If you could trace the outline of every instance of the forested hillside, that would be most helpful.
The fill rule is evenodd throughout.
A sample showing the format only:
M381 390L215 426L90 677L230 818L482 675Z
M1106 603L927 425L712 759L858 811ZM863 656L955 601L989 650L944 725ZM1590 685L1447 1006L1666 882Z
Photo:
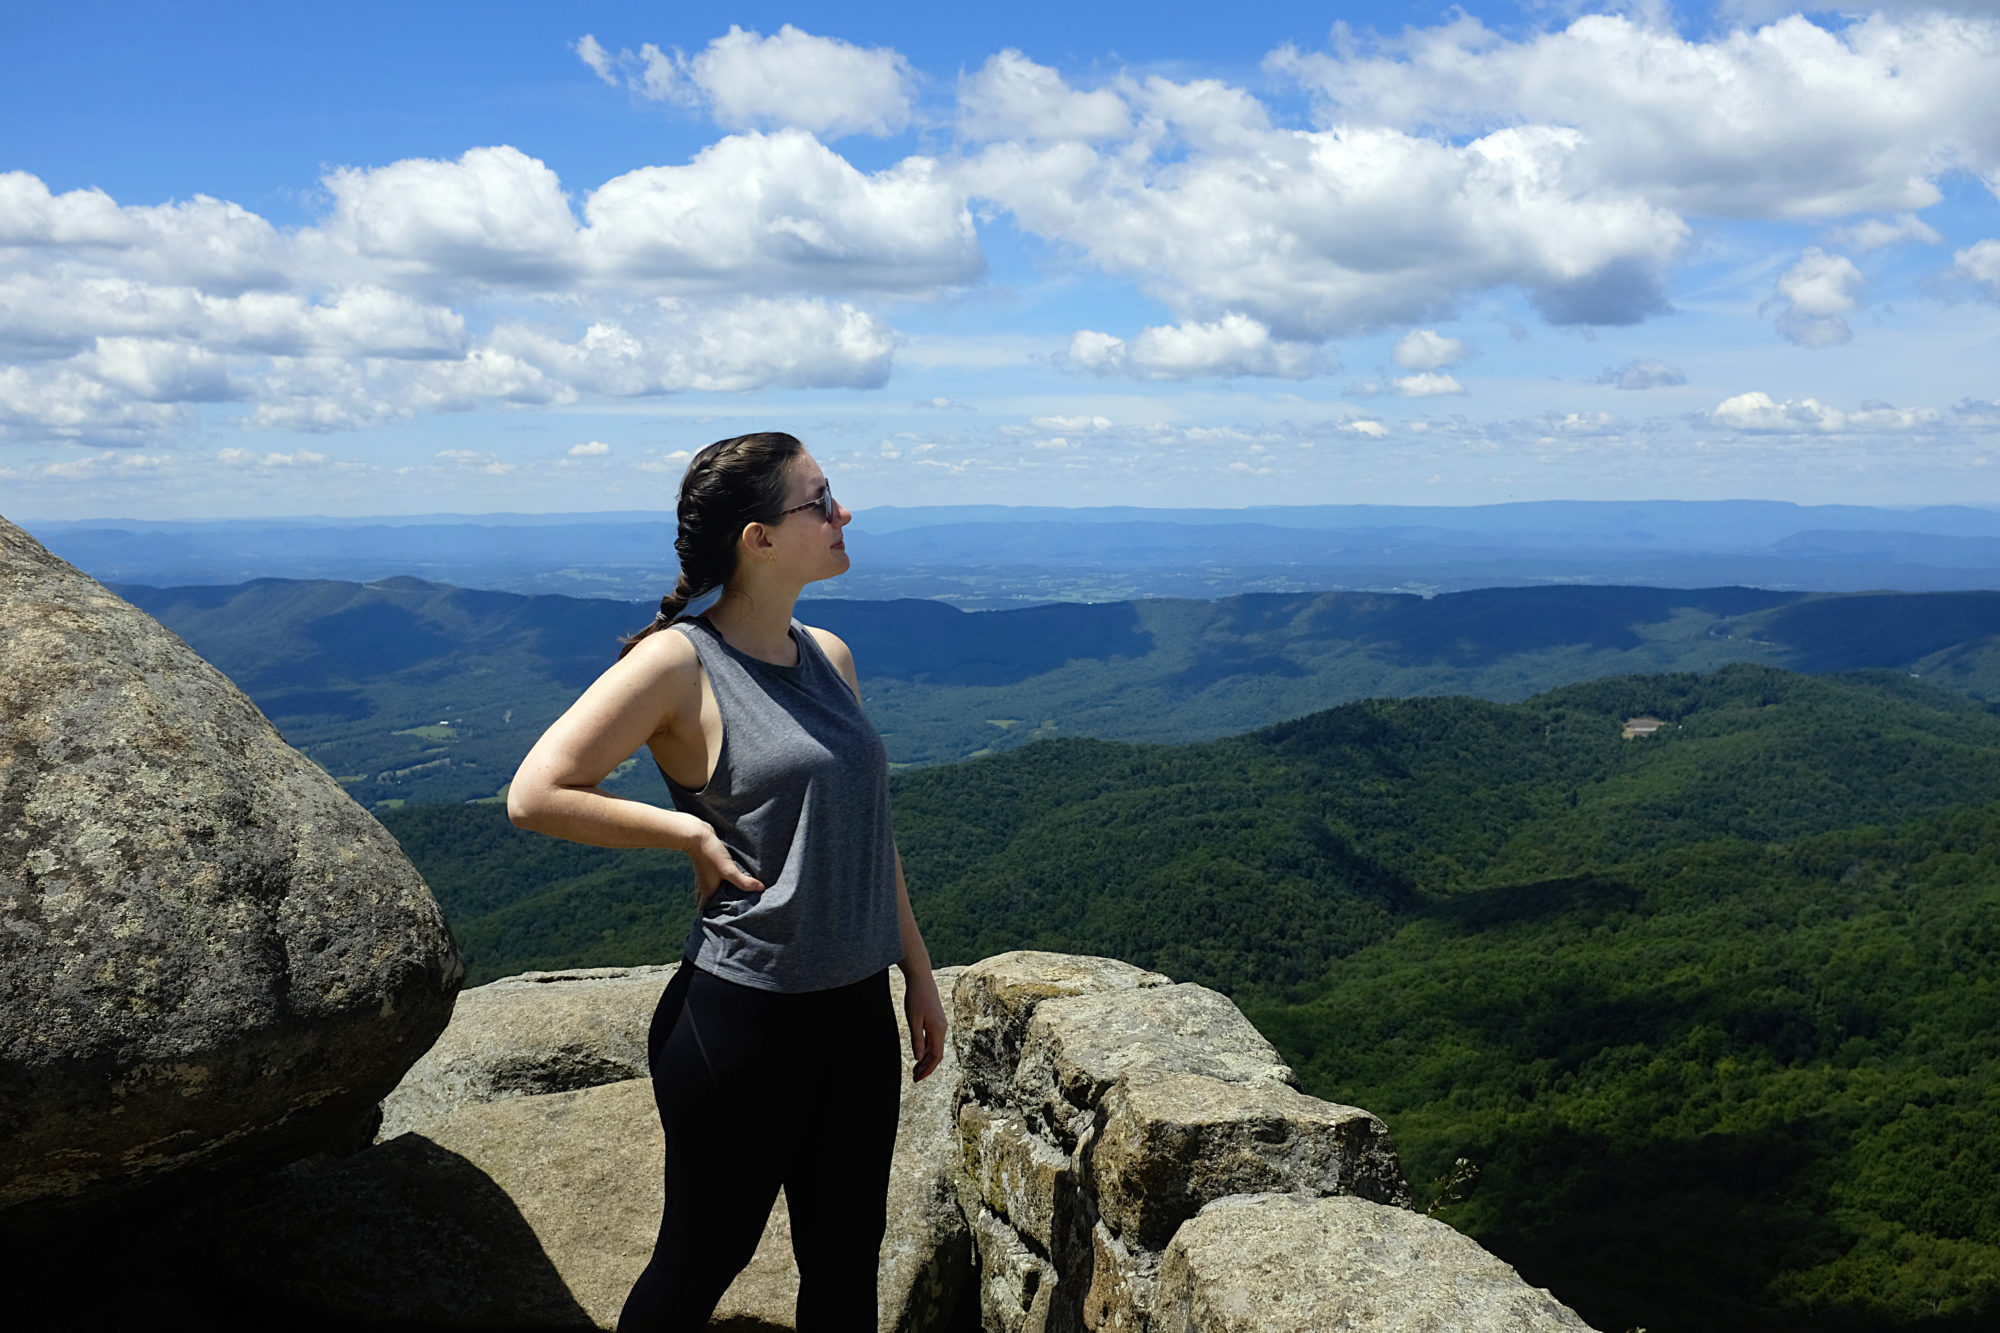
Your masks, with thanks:
M897 828L920 918L941 964L1023 947L1109 954L1230 991L1319 1095L1366 1106L1388 1118L1420 1193L1465 1157L1478 1176L1439 1198L1439 1211L1606 1328L1973 1329L2000 1315L2000 1081L2000 720L1972 701L1891 673L1814 678L1739 665L1711 673L1598 680L1511 704L1432 698L1355 703L1243 736L1171 748L1064 739L896 779ZM512 831L494 806L397 810L386 817L447 905L479 980L531 966L670 958L688 919L689 879L677 856L574 847ZM1644 714L1666 723L1656 736L1625 740L1622 723Z
M862 670L865 701L898 764L946 763L1058 736L1172 743L1221 737L1362 698L1463 694L1510 702L1567 683L1620 674L1696 670L1747 660L1811 673L1870 666L1914 673L1981 698L2000 697L2000 592L1812 596L1747 589L1493 588L1435 597L1341 593L1055 605L969 614L935 602L808 601L799 614L846 637ZM396 578L379 584L266 581L227 587L121 589L239 683L294 742L342 780L361 803L464 801L494 796L539 732L613 659L619 636L649 621L653 607L601 600L470 591ZM658 777L643 763L613 785L656 795Z

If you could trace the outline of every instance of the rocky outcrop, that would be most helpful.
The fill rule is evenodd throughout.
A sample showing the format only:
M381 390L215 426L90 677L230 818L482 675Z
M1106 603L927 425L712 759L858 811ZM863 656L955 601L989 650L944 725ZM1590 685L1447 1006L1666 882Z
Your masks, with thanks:
M982 1321L989 1333L1177 1333L1192 1329L1541 1330L1583 1329L1576 1317L1463 1236L1412 1212L1388 1129L1371 1113L1303 1095L1290 1069L1226 997L1112 960L1014 952L965 968L954 995L955 1031L965 1072L959 1106L961 1196L976 1246ZM1232 1245L1263 1266L1244 1277L1234 1265Z
M36 1227L53 1212L78 1216L109 1197L367 1141L364 1118L445 1025L463 969L434 900L393 839L312 762L290 749L237 688L156 623L0 519L0 1000L0 1218L11 1229Z
M1140 1333L1298 1333L1329 1328L1384 1333L1588 1333L1575 1315L1454 1230L1410 1211L1391 1142L1373 1115L1300 1094L1280 1059L1220 996L1109 960L1017 953L941 974L959 1048L932 1079L905 1089L880 1274L881 1333L943 1333L979 1324L992 1333L1087 1329ZM540 974L467 993L467 1023L397 1095L426 1116L421 1127L346 1157L301 1161L178 1215L169 1228L177 1248L151 1249L148 1283L198 1282L175 1299L208 1317L216 1293L308 1328L608 1329L650 1251L660 1206L660 1132L646 1078L552 1091L584 1070L623 1071L607 1054L644 1029L669 968ZM715 1312L720 1328L792 1329L798 1281L782 1199L754 1259ZM135 1322L153 1309L135 1307L97 1324ZM987 1075L975 1081L960 1072L968 1054Z
M1381 1207L1358 1198L1284 1194L1228 1197L1209 1204L1180 1228L1166 1249L1153 1298L1152 1333L1312 1333L1335 1328L1381 1333L1588 1333L1588 1325L1544 1290L1529 1287L1514 1270L1444 1223L1402 1209Z

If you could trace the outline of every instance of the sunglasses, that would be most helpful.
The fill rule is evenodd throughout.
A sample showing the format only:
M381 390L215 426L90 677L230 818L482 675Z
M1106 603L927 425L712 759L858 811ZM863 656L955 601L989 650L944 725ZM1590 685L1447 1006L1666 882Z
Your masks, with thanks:
M822 520L829 523L834 521L836 510L836 504L829 485L824 485L819 496L802 504L781 511L773 521L781 520L793 513L814 508L819 509Z

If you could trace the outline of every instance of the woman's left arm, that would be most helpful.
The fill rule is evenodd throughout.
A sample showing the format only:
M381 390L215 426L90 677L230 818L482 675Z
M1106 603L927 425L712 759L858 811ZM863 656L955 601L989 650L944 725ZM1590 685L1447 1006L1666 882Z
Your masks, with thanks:
M894 855L899 924L903 955L899 965L905 976L905 1008L910 1034L913 1063L913 1082L926 1078L944 1057L948 1026L928 953L911 907L899 852ZM861 696L856 669L850 649L836 636L814 627L810 632L860 701Z
M905 1009L910 1032L913 1062L913 1081L921 1081L935 1069L944 1056L947 1031L947 1022L925 945L911 908L899 853L895 859L900 932L904 951L900 966L905 976Z

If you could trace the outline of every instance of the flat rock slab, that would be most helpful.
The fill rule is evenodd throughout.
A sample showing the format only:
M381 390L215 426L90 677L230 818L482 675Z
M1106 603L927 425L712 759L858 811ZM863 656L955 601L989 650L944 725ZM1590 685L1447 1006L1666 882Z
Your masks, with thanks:
M470 1018L438 1043L463 1078L448 1086L461 1101L428 1111L422 1127L340 1161L320 1160L291 1169L274 1194L218 1222L216 1243L224 1268L320 1319L447 1328L612 1328L632 1284L651 1256L662 1209L662 1136L649 1076L558 1092L521 1091L536 1078L619 1067L609 1060L535 1059L540 1044L600 1051L631 1041L643 1071L644 1033L671 967L525 975L467 992ZM905 1085L889 1194L889 1225L878 1273L881 1333L928 1333L945 1327L970 1276L970 1235L952 1184L957 1066L950 1056L923 1084ZM712 1324L739 1330L794 1328L798 1284L782 1192L753 1258L722 1298ZM448 1207L430 1201L447 1184L455 1191ZM901 974L891 975L900 1020ZM938 978L948 996L953 973Z
M650 1257L658 1228L663 1189L661 1167L663 1144L649 1080L636 1079L573 1092L538 1095L467 1106L432 1124L425 1137L479 1167L508 1198L536 1237L570 1294L598 1327L613 1327L628 1290Z
M270 1310L285 1311L284 1323L313 1328L419 1327L440 1329L587 1330L598 1328L517 1203L488 1171L464 1155L421 1135L409 1134L345 1159L310 1158L253 1185L206 1202L181 1222L200 1236L178 1260L182 1272L199 1271L207 1291L231 1293L228 1327L271 1326ZM173 1324L156 1309L148 1323ZM266 1312L262 1322L246 1316L256 1309ZM198 1315L187 1326L206 1326Z
M1212 1204L1180 1228L1164 1255L1152 1301L1151 1333L1537 1333L1591 1333L1586 1323L1545 1290L1526 1285L1515 1270L1445 1224L1409 1211L1356 1198L1271 1194L1232 1197Z
M383 1102L382 1141L422 1128L463 1105L598 1086L648 1076L647 1034L656 1004L678 965L526 973L462 991L445 1032Z
M289 747L242 693L165 629L0 519L0 955L0 1223L29 1229L53 1211L75 1217L135 1187L188 1183L202 1174L269 1166L366 1137L361 1122L445 1026L463 969L439 909L397 843L320 768Z
M222 1272L281 1307L323 1324L345 1320L356 1326L540 1330L613 1328L628 1291L652 1253L662 1200L661 1138L649 1080L629 1080L573 1092L525 1096L466 1106L433 1122L428 1133L409 1133L349 1157L302 1162L262 1185L263 1197L246 1195L201 1217L204 1255ZM717 1313L745 1327L789 1327L796 1283L782 1198L751 1266L731 1289Z

